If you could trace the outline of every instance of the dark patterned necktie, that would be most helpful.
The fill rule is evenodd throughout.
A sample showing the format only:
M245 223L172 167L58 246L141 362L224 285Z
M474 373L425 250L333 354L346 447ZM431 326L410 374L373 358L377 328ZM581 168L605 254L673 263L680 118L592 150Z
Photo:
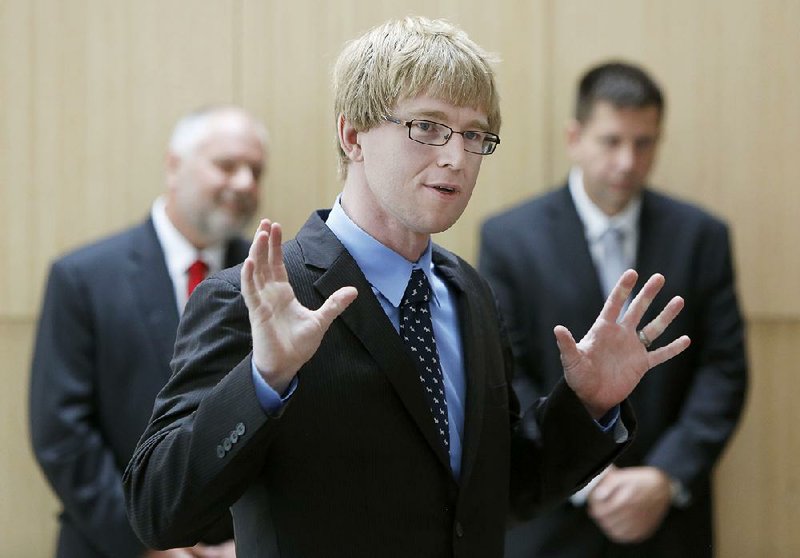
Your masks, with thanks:
M431 291L427 278L421 269L414 269L400 305L400 334L413 358L419 374L419 378L432 414L434 424L440 440L449 455L449 424L443 377L430 314L429 303Z

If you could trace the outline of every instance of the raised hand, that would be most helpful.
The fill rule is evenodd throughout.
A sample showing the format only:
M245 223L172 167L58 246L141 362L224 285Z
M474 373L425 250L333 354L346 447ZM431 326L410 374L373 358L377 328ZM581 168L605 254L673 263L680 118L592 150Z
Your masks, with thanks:
M610 294L600 314L587 334L577 344L567 328L559 325L554 330L559 348L566 381L595 419L602 417L605 413L628 396L648 370L680 353L690 345L689 337L684 335L665 346L649 352L644 344L656 340L682 309L684 303L682 297L674 297L664 308L659 315L642 329L642 336L636 329L644 314L665 282L664 276L657 274L652 275L631 303L620 321L616 321L637 280L637 273L628 269L621 277Z
M282 233L280 224L264 219L259 225L248 255L241 269L242 293L249 312L253 343L253 362L268 384L279 393L283 393L302 365L310 359L318 348L325 333L335 318L339 316L356 297L358 293L354 287L344 287L332 294L318 310L310 310L299 303L288 280L287 272L283 262L281 242Z

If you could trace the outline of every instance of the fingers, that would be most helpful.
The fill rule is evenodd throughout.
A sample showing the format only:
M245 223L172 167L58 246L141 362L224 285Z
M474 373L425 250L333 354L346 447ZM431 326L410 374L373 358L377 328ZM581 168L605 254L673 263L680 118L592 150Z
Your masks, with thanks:
M656 273L650 277L634 299L633 299L620 323L630 327L635 328L639 323L655 297L664 285L665 279L663 275ZM647 331L649 339L654 340L654 337L650 337Z
M323 328L326 330L330 325L356 298L358 293L355 287L348 286L340 288L329 297L317 311L318 317Z
M676 316L680 313L684 306L684 301L682 297L676 296L666 305L655 319L641 329L648 340L654 341L663 333Z
M561 356L562 365L565 370L571 368L573 364L580 359L580 354L575 340L570 331L565 326L558 325L554 329L556 340Z
M609 470L609 472L599 481L597 485L591 493L589 498L592 503L597 504L607 501L613 494L616 490L619 484L613 470Z
M599 316L600 319L612 322L616 322L625 302L630 295L636 283L638 276L634 270L628 269L622 275L608 297Z
M270 269L274 271L283 267L282 246L282 226L278 223L273 223L271 227L269 239L269 248L267 256L267 263Z
M635 329L645 313L665 283L665 278L660 274L654 274L648 280L631 303L625 315L621 321L622 325ZM642 328L643 335L652 342L662 335L675 318L682 310L685 303L682 297L677 296L672 298L656 317ZM689 336L682 336L664 347L648 352L648 358L650 369L683 352L690 344Z
M278 223L272 223L267 219L263 219L260 224L256 233L248 258L253 258L256 265L256 281L262 283L286 279L286 274L283 262L282 247L282 226ZM264 286L260 283L259 287Z
M254 293L260 290L268 283L274 281L286 281L288 277L283 263L282 246L282 226L278 223L274 223L267 219L262 219L257 228L247 258L242 266L241 275L242 287L244 292Z
M266 281L260 263L266 260L266 255L269 250L269 246L268 241L272 224L269 219L262 219L259 224L256 230L253 241L248 252L248 256L242 269L242 284L245 285L245 265L250 276L252 284L256 289L260 289ZM251 265L247 265L248 260Z
M650 369L676 356L689 347L691 342L689 337L684 335L665 346L652 351L648 352L648 363Z

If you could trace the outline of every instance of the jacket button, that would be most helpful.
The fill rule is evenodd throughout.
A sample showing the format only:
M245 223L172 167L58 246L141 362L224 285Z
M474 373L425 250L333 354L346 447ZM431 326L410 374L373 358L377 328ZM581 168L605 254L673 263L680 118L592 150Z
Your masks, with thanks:
M234 444L238 442L239 436L235 430L231 432L229 437L232 443L234 443Z
M456 520L455 525L455 533L458 538L462 538L464 534L464 530L462 524Z
M218 445L216 449L216 453L219 459L220 458L224 458L226 453L224 449L221 445Z
M231 441L229 438L225 438L222 442L222 446L226 452L231 450L232 445Z
M240 436L244 435L245 431L245 425L241 422L237 424L235 429L238 436Z

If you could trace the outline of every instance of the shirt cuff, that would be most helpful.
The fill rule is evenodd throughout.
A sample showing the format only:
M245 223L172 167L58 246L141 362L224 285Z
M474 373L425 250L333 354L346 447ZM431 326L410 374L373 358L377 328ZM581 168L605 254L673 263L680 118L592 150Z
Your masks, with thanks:
M670 477L671 504L676 508L681 509L688 507L692 499L691 493L685 485L680 481Z
M277 418L281 415L285 405L293 394L297 386L298 382L297 376L295 376L286 391L281 397L263 378L252 360L251 361L251 373L255 390L256 396L262 408L270 417Z
M602 417L595 421L602 432L612 434L616 443L622 443L627 441L629 435L628 431L620 417L620 406L616 405L611 409Z

